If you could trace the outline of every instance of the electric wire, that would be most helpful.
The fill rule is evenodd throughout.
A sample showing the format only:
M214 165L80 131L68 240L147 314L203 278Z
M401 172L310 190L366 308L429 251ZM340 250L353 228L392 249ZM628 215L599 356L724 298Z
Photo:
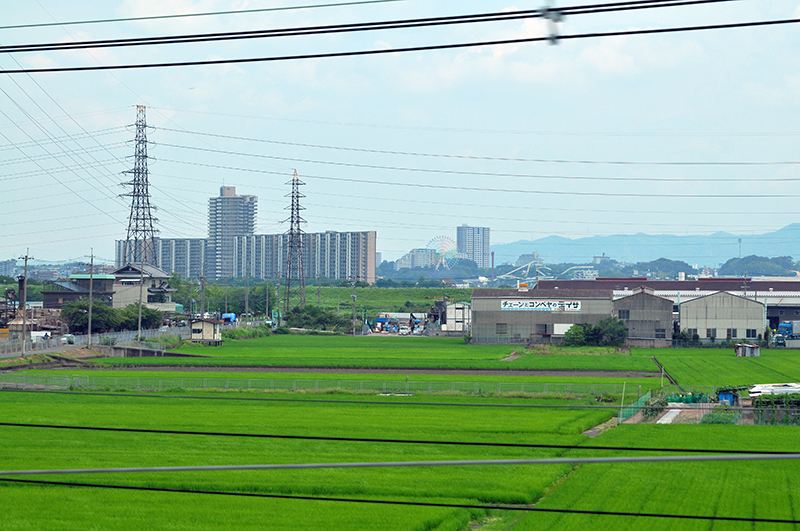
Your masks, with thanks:
M392 196L387 197L365 196L350 194L338 194L325 192L325 197L337 197L349 199L361 199L369 202L373 202L378 199L393 202L446 206L488 208L496 207L496 205L484 203L434 201L416 198L408 199ZM675 210L657 210L649 209L645 211L620 209L597 209L581 208L580 212L627 214L675 214ZM544 205L503 205L504 209L563 212L564 208L555 208ZM761 212L754 210L736 212L736 217L752 215L759 216L778 215L782 216L795 215L795 211L783 211L771 209L769 211ZM181 180L190 180L194 182L207 182L211 183L216 181L170 175L163 176ZM190 193L203 194L205 200L206 194L203 190L189 190L182 188L165 187L184 193ZM275 193L277 189L256 185L247 184L250 188L258 190L265 190ZM714 215L719 215L720 212L696 210L695 214ZM281 200L259 197L260 202L266 201L284 204ZM339 204L335 205L316 203L316 206L340 208ZM679 226L674 222L670 224L673 228ZM406 209L401 211L393 211L406 213L410 211ZM748 227L752 227L753 223L748 223ZM426 210L425 214L430 215Z
M799 165L800 161L633 161L611 160L565 159L524 158L512 157L466 155L432 153L424 152L413 152L379 149L372 149L314 144L261 139L194 131L183 130L159 127L160 130L234 140L264 143L276 145L341 151L365 153L452 159L490 161L536 163L565 164L606 165L701 166L744 166ZM173 146L189 149L196 149L188 146ZM248 156L262 156L244 153Z
M506 11L487 13L400 20L275 29L199 34L171 35L167 36L52 43L9 45L0 46L0 53L16 53L98 48L212 42L270 37L299 36L393 29L403 29L458 24L492 22L545 17L548 12L547 8L521 11ZM591 14L622 10L668 7L734 1L736 0L641 0L637 1L566 7L555 10L563 16L573 16L579 14Z
M119 220L113 216L107 211L101 208L93 202L82 196L76 193L74 189L61 180L41 166L38 161L33 161L35 165L44 171L55 181L65 188L72 194L79 198L82 202L86 203L91 207L98 211L102 214L112 219L115 223L119 223ZM16 101L11 98L6 91L0 88L0 92L7 96L23 113L28 114ZM0 109L0 113L8 119L13 122L5 112ZM71 172L80 177L80 175L74 170ZM9 140L6 136L0 133L0 135L7 140ZM32 138L26 132L25 134L30 138ZM20 149L23 154L27 154L26 153ZM44 151L49 153L46 148ZM80 163L77 167L81 168ZM85 179L81 178L85 183ZM55 194L56 196L61 194Z
M357 5L380 4L406 0L361 0L356 1L320 4L276 7L268 8L235 10L165 15L90 20L44 23L23 24L0 26L0 30L15 29L23 29L43 27L99 24L125 22L133 22L153 20L215 16L249 14L269 12L299 10L334 7L344 7Z
M167 143L159 143L163 146L195 151L288 161L302 163L409 172L418 173L432 173L462 176L503 177L554 180L616 181L629 182L641 181L648 182L741 182L752 183L754 178L731 178L727 177L715 178L683 178L633 177L552 175L491 172L392 166L309 159L250 153L189 146ZM765 165L760 163L717 163L703 162L696 163L683 162L679 163L649 163L661 165L679 165L683 166L694 165L704 166L709 165L734 165L738 166L759 165ZM793 182L800 181L800 177L768 177L758 179L759 182ZM790 165L796 165L800 162L782 162L765 164ZM526 162L551 162L542 160L533 161L529 160ZM629 163L612 162L611 164L638 164ZM503 160L501 159L486 159L490 160Z
M456 49L542 42L549 42L551 37L524 38L431 45L425 45L386 49L376 49L340 52L316 53L231 59L222 59L191 61L182 61L109 65L12 69L1 70L0 74L45 73L89 71L124 70L147 68L157 68L274 62L283 61L365 56ZM800 18L785 19L737 23L630 30L559 35L558 40L574 40L588 38L600 38L626 36L662 34L685 32L773 26L800 23Z
M299 470L427 467L537 465L573 464L668 463L708 462L774 461L800 460L800 454L790 454L701 455L654 456L592 457L572 457L513 459L450 460L376 462L312 463L292 463L270 464L187 466L147 467L127 467L71 469L0 470L0 476L55 475L94 474L119 474L161 472L226 471L255 470Z
M81 139L91 137L103 136L118 133L123 131L127 128L124 126L117 126L88 132L67 135L59 137L50 137L43 139L37 139L36 141L20 142L13 144L0 145L0 151L14 150L23 147L29 147L60 142L60 141Z
M83 171L96 182L100 185L96 189L119 206L121 202L118 197L113 194L109 195L104 192L107 187L102 186L101 178L93 173L94 166L86 164L85 160L77 156L74 151L67 149L66 143L56 140L56 145L61 148L60 156L65 156L74 162L79 162ZM65 129L56 121L52 119L47 111L14 78L10 79L14 84L44 115L48 117L51 121L65 136L69 137ZM1 91L7 96L25 116L29 117L37 128L49 138L58 138L36 120L17 102L4 90ZM33 77L28 75L31 80L48 98L86 134L86 130L73 118L66 111ZM76 140L72 140L82 152L86 154L98 164L97 158L81 144ZM78 198L84 201L88 202L96 209L118 222L118 220L83 197ZM110 150L98 141L94 140L100 147L113 156ZM53 157L62 165L66 166L60 157ZM83 180L79 172L73 170L74 174ZM64 186L57 178L51 175L49 176ZM17 60L12 58L16 65L21 66ZM45 148L46 153L52 157L51 153ZM101 172L100 176L104 176L105 172ZM41 144L36 146L41 148Z
M304 179L400 187L466 191L540 195L622 197L692 198L698 199L719 198L731 199L738 198L744 199L800 197L800 194L772 193L745 193L739 194L717 193L710 194L686 193L653 193L609 192L572 190L558 191L538 189L475 187L425 183L414 183L385 181L366 179L312 175L303 173ZM285 173L259 169L231 167L217 164L208 164L197 162L161 158L162 161L180 164L262 174L283 175Z
M280 116L264 116L244 115L233 113L167 108L168 111L237 118L258 119L269 121L276 121L307 124L328 125L339 127L352 127L440 132L478 134L525 135L548 136L572 136L643 137L682 137L686 136L699 137L768 137L772 136L783 137L800 136L800 132L729 132L707 133L694 132L656 133L600 131L591 131L581 132L577 131L537 130L505 130L432 126L390 124L303 119Z
M745 450L705 449L649 447L625 447L605 446L488 442L370 438L354 437L310 436L272 434L217 432L109 427L41 424L0 422L0 426L28 428L132 433L203 436L318 441L379 443L394 444L461 446L478 447L492 447L538 449L583 450L649 452L684 453L735 455L789 455L800 459L800 454L792 452ZM610 406L594 405L578 407L571 405L563 408L592 409L619 409L619 406ZM352 401L347 403L375 405L375 402ZM425 404L438 406L443 404ZM6 473L0 471L0 476Z
M108 149L117 148L125 145L127 143L123 141L123 142L112 143L99 147L93 147L89 148L81 147L67 151L65 145L64 150L57 155L76 154L100 151L108 151ZM7 159L2 161L3 165L7 166L40 160L50 160L58 158L49 153L48 154L36 155L31 155L24 157L13 159ZM55 141L51 143L57 143L62 141ZM6 180L5 176L4 178L0 178L0 180Z
M510 510L537 513L577 514L601 516L615 516L681 519L685 520L728 521L754 523L800 524L800 520L755 518L756 517L736 517L713 515L699 515L656 513L641 513L614 511L604 511L532 507L528 505L515 506L492 504L447 504L443 503L345 498L238 492L194 490L135 486L47 481L4 478L0 478L0 481L13 483L124 490L132 491L163 492L191 494L220 495L224 496L312 501L320 501L407 506L480 509L491 510Z

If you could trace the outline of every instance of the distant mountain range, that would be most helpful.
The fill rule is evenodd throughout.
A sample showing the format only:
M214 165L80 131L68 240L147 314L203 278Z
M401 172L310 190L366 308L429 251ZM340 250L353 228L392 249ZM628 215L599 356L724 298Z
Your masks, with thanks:
M776 231L757 235L738 235L722 232L706 235L650 235L644 234L601 236L572 239L556 236L551 236L531 241L522 240L506 244L492 245L491 249L495 252L495 263L499 265L508 262L515 263L520 255L536 252L547 263L591 263L594 257L604 255L616 261L630 263L645 262L663 258L683 261L701 267L718 267L731 258L752 255L772 257L785 256L800 258L800 223L794 223ZM739 241L741 237L741 253Z

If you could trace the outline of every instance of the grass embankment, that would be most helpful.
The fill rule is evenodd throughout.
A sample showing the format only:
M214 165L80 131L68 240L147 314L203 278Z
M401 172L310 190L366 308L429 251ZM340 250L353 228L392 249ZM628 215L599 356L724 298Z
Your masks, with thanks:
M670 375L681 385L710 385L714 386L729 385L751 385L761 383L779 383L800 381L800 351L784 349L761 349L761 357L749 358L736 358L733 349L703 349L678 348L674 349L635 349L631 352L635 355L653 355Z
M586 355L574 350L564 351L566 355L543 355L535 351L527 351L521 346L499 345L468 345L458 338L441 338L374 336L361 337L335 336L274 335L269 337L242 341L228 341L219 347L188 345L176 350L181 353L199 354L213 358L110 358L99 361L104 365L137 365L218 366L252 366L388 368L466 369L583 370L656 371L657 368L647 356L614 355L613 349L608 351L609 355L597 355L597 350L588 350ZM510 361L501 361L515 352L521 357Z
M413 312L417 313L426 312L433 306L436 300L443 300L446 296L450 302L467 302L471 300L472 289L440 288L388 288L366 287L356 289L356 306L359 317L366 309L368 318L373 318L380 312ZM337 304L342 315L347 316L352 314L352 299L353 289L348 287L320 287L319 305L317 294L318 287L314 285L306 285L306 298L307 304L321 307L326 310L337 311Z
M291 435L455 441L575 444L584 439L580 432L609 418L613 411L412 405L374 404L198 400L193 399L18 393L0 393L0 405L6 422ZM160 493L0 483L0 496L4 501L4 522L32 529L195 529L202 527L220 529L262 528L277 529L462 529L470 518L468 510L382 506L346 503L260 499L172 493ZM555 457L556 450L414 444L321 441L130 433L9 427L2 429L4 469L37 469L251 464L256 463L316 463ZM563 465L538 466L481 466L162 473L47 476L45 480L233 492L457 503L530 503L568 469ZM457 403L475 403L469 399L449 399Z

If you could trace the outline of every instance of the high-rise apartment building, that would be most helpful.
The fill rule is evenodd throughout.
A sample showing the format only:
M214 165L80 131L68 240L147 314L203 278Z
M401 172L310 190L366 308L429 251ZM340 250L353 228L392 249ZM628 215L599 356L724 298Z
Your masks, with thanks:
M203 238L177 238L173 239L155 238L155 267L169 273L178 273L182 278L198 279L205 275L204 267L207 260L207 240ZM123 267L125 258L125 240L116 240L115 264L117 268Z
M182 278L193 279L198 279L206 275L204 269L206 259L207 240L203 238L183 239L166 239L156 238L156 254L159 268L166 272L179 274Z
M236 195L236 187L224 186L220 190L220 196L209 198L208 233L208 240L209 246L207 255L206 276L210 279L222 279L236 276L235 255L235 238L254 234L256 226L257 202L257 196L251 195Z
M347 279L354 278L371 284L375 282L376 274L376 231L354 232L341 232L327 231L322 233L306 233L302 235L302 260L305 278ZM248 276L253 278L280 279L285 273L288 245L288 235L284 234L242 236L234 238L235 257L234 276L239 277Z
M418 267L430 267L436 263L438 253L435 249L429 248L416 248L418 249L413 249L397 260L395 262L395 270Z
M491 268L490 237L490 227L472 227L465 224L457 228L457 252L465 258L474 261L479 268Z

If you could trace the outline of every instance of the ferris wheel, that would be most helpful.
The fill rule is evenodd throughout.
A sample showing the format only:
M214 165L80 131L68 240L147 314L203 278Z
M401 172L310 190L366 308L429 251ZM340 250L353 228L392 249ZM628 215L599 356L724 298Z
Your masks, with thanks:
M456 242L448 236L441 235L431 239L428 243L427 248L435 251L431 263L436 269L443 267L448 269L453 267L457 263L459 259Z

